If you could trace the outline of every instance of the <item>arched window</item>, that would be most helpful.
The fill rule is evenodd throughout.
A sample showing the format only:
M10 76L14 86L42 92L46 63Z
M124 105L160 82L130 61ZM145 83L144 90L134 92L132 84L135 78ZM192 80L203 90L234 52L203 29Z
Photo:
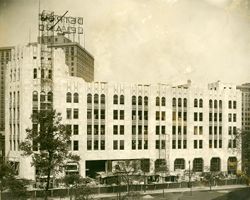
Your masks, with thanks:
M53 100L53 93L52 92L48 92L47 97L47 101L52 102Z
M99 98L98 94L95 94L94 97L94 104L98 104L99 102Z
M142 97L140 95L138 98L138 105L142 105Z
M70 92L67 92L66 97L66 102L69 103L72 101L72 96Z
M73 101L74 103L78 103L79 101L79 94L78 93L74 93L74 97Z
M217 100L214 100L214 108L217 108Z
M175 107L176 107L176 98L173 98L172 101L172 106Z
M194 99L194 107L198 107L198 100L196 99Z
M101 94L101 104L105 104L105 95L103 94Z
M33 79L36 79L37 77L37 68L34 68L33 71Z
M136 105L136 96L132 96L132 105Z
M124 105L124 100L125 102L124 95L120 95L120 104L123 105Z
M219 171L220 171L221 165L220 158L216 157L213 157L210 162L210 171L214 172Z
M182 105L182 103L181 100L182 102L181 98L178 98L178 107L181 107Z
M231 99L228 103L228 108L231 109L232 107L232 103Z
M48 79L52 79L52 70L48 70Z
M222 100L219 100L219 108L222 109Z
M201 99L199 99L199 107L202 108L203 106L203 100Z
M87 96L87 103L90 103L91 105L92 101L92 96L93 95L89 94Z
M38 101L38 92L36 91L33 92L33 96L32 100L36 102Z
M45 93L43 90L40 94L40 102L44 102L46 100Z
M165 106L166 104L166 102L165 97L162 97L161 100L161 106Z
M158 97L156 97L156 106L160 106L160 98Z
M203 159L201 158L195 158L193 161L193 171L196 172L203 172Z
M209 108L212 108L213 107L213 103L211 99L209 101Z
M155 172L166 172L167 166L166 160L164 159L156 159L155 162Z
M174 170L179 169L185 169L185 160L183 159L175 159L174 164Z
M188 99L184 98L184 107L187 107L187 100Z
M228 173L231 174L236 174L237 170L237 158L235 157L229 157L228 160Z
M144 98L144 106L147 106L148 104L148 97L146 95Z
M113 104L118 104L118 95L115 94L113 97Z

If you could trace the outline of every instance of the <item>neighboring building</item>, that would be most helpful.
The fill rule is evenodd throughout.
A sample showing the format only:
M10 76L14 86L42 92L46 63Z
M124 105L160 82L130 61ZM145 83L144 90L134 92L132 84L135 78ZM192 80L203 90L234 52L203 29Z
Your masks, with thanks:
M43 37L43 43L46 43L52 46L56 49L61 47L64 51L65 55L65 62L69 68L69 72L71 76L81 77L82 78L87 82L93 82L94 80L94 57L84 48L78 43L76 42L72 42L72 41L61 34L52 37L51 36Z
M242 127L241 132L242 130L243 134L250 134L250 83L246 83L236 87L238 88L236 89L240 89L242 93ZM242 168L243 166L243 171L248 170L250 169L246 169L245 166L248 162L249 164L249 154L248 156L244 148L249 148L246 146L246 142L243 141L242 150L242 157L243 163Z
M0 158L1 160L4 155L4 139L5 121L5 111L4 113L5 107L5 97L4 99L5 93L5 75L7 67L7 65L10 60L11 54L11 49L14 47L1 47L0 50Z
M64 62L64 52L59 49L55 50L53 58L41 58L46 59L53 59L53 91L41 92L41 77L39 44L12 51L12 59L7 72L6 101L10 104L5 106L6 114L5 122L6 126L6 155L19 172L19 176L30 179L35 179L35 170L30 164L31 159L22 157L19 148L19 143L25 139L26 135L25 129L32 126L30 115L43 107L44 104L51 104L53 95L53 106L56 111L62 113L63 123L67 124L67 128L72 130L71 142L69 146L73 153L78 154L81 159L79 164L75 164L75 168L83 176L94 176L98 172L111 172L117 160L128 160L132 159L147 160L149 164L148 174L160 174L165 177L167 169L171 175L182 174L190 166L194 171L199 172L210 170L234 173L240 168L241 155L237 150L237 143L234 136L237 129L241 127L241 91L236 89L234 85L218 82L210 84L208 88L196 88L190 83L175 87L163 84L132 84L97 82L87 83L81 78L70 76L70 71ZM65 173L73 172L70 170Z

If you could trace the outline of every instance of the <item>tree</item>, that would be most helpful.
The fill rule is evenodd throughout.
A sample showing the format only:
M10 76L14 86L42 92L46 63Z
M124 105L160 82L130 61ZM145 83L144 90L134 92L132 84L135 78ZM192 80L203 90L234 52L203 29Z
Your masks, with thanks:
M60 123L62 119L60 113L56 113L56 111L51 110L41 111L36 114L31 116L31 118L33 125L33 129L26 129L27 136L24 142L21 143L20 148L23 152L23 156L32 156L32 161L31 165L35 167L40 173L46 176L45 199L46 200L48 195L49 185L50 185L51 175L56 174L62 171L65 165L65 162L69 160L79 161L79 157L71 154L68 147L68 142L70 142L70 138L71 134L66 130L66 126Z
M126 160L122 161L118 161L115 167L114 175L117 175L118 177L118 183L120 186L121 182L125 182L125 183L127 186L127 192L129 195L130 191L130 185L131 185L135 175L141 175L142 172L140 168L141 165L140 160Z
M17 179L16 180L14 171L12 168L9 163L3 162L1 162L0 165L0 189L1 193L0 195L0 199L2 199L2 192L7 189L9 189L11 197L11 199L25 199L27 194L26 192L27 188L25 187L29 184L29 180L23 179Z
M247 178L247 182L249 185L250 181L250 131L243 131L241 132L242 148L242 163L243 167L242 165L243 172L246 178Z
M209 167L204 167L206 168L206 172L203 172L203 173L202 177L203 176L205 181L209 183L208 184L211 192L212 189L212 186L217 184L216 183L216 182L224 177L222 172L218 171L215 171L213 170Z

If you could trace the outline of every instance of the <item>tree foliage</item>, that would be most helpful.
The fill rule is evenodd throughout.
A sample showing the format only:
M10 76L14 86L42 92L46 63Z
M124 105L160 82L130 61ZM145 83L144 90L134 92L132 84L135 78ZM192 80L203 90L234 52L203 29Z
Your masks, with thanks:
M47 192L49 187L51 176L63 170L66 161L70 160L79 161L79 157L71 154L68 147L68 142L70 142L70 138L71 134L66 131L66 126L61 123L62 118L60 113L56 113L56 111L48 110L44 111L41 111L35 115L33 114L31 118L33 125L33 129L26 129L27 136L24 142L21 143L20 148L23 152L24 156L32 156L32 161L31 165L35 167L39 171L41 175L45 175L46 177L45 199L47 199Z

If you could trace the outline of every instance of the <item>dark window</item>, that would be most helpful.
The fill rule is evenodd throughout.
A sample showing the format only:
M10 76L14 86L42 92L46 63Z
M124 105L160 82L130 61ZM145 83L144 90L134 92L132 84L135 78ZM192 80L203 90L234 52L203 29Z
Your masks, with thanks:
M187 100L188 99L184 98L184 107L187 107Z
M203 172L203 159L201 158L195 158L193 161L193 171L196 172Z
M113 149L116 150L118 149L118 140L114 140L113 143Z
M37 77L37 69L35 67L33 70L33 79L36 79Z
M101 94L101 104L105 104L105 95L103 94Z
M166 105L166 101L165 97L162 97L161 100L161 106L165 106Z
M160 140L156 140L155 143L155 147L156 149L160 149Z
M221 163L220 162L220 158L212 158L210 162L210 171L214 172L215 171L220 171Z
M105 140L101 140L101 150L105 150Z
M147 106L148 104L148 97L146 95L144 98L144 105Z
M93 95L89 94L87 96L87 103L92 103L92 96Z
M33 93L33 99L32 100L36 102L38 101L38 93L39 92L35 91Z
M73 149L74 151L78 151L79 149L79 142L77 141L73 141Z
M172 101L172 106L175 107L176 107L176 98L173 98Z
M87 125L87 135L92 135L92 126L91 125Z
M73 118L76 119L78 119L79 115L79 109L74 108Z
M233 101L233 108L236 109L236 101Z
M74 135L78 135L79 133L79 126L77 125L73 125L73 133Z
M194 107L198 107L198 100L196 99L194 99Z
M66 111L66 117L67 119L71 119L72 117L72 109L71 108L67 108Z
M99 103L99 99L98 94L95 94L94 97L94 104L98 104Z
M79 97L78 93L74 93L74 103L78 103L79 101Z
M48 92L47 95L47 100L50 102L54 101L53 100L53 93L52 92Z
M94 109L94 119L99 119L99 110L98 109Z
M101 119L105 119L105 110L102 109L101 112Z
M138 105L142 105L142 97L140 95L138 98Z
M174 170L179 169L185 169L185 160L183 159L175 159L174 164Z
M94 150L98 150L99 146L99 144L98 140L94 140Z
M124 140L120 140L120 150L124 150Z
M120 135L124 135L124 125L120 125Z
M105 125L101 125L101 135L105 135Z
M156 97L156 106L159 106L160 104L160 98L158 97Z
M118 134L118 125L114 125L113 128L113 134L116 135Z
M120 110L120 120L124 120L125 116L124 118L124 110Z
M98 125L94 125L94 135L98 135L99 131Z
M113 104L118 104L118 95L115 94L113 97Z
M156 135L159 135L160 133L160 126L158 124L156 127Z
M232 101L229 101L228 104L228 108L231 109L232 107Z
M72 96L70 92L69 91L66 95L66 102L69 103L71 102Z
M120 95L120 104L123 105L124 105L124 95Z
M118 119L118 110L113 110L113 119L116 120Z
M172 140L172 149L176 149L176 140Z
M136 97L134 96L132 96L132 105L136 105Z
M199 99L199 107L202 108L203 106L203 100L201 99Z
M178 98L178 107L181 107L182 105L182 103L181 100L182 102L181 98Z

